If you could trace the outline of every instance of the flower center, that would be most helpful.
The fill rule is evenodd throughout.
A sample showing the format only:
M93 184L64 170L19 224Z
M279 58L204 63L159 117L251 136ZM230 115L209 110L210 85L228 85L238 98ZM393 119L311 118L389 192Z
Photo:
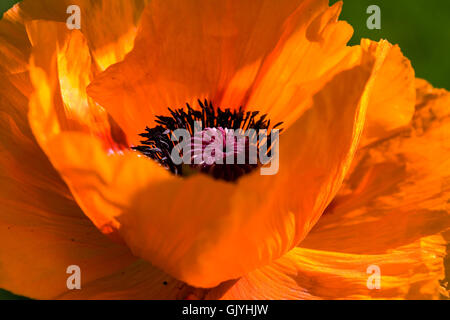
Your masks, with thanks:
M283 123L271 127L266 115L259 116L259 111L244 111L242 107L238 110L223 109L213 107L212 103L206 100L203 102L199 101L199 109L193 109L188 103L186 109L181 108L176 110L169 109L171 116L156 116L158 125L152 128L146 128L146 132L140 135L147 140L142 140L140 145L131 148L156 161L176 175L188 176L199 172L209 174L215 178L227 181L235 181L243 175L252 171L260 166L259 155L263 152L266 156L270 151L272 144L269 130L275 129Z

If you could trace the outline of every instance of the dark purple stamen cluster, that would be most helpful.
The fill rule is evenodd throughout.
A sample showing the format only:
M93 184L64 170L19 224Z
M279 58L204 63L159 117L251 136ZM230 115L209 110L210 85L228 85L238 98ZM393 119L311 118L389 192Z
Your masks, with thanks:
M212 103L206 100L203 102L199 100L199 109L194 109L188 104L183 108L173 110L169 108L171 116L158 116L156 121L158 125L152 128L146 127L146 132L139 135L146 139L141 141L141 145L131 148L158 162L173 173L177 175L186 176L196 172L208 173L218 179L222 179L228 181L235 181L243 175L257 168L259 164L250 164L248 161L248 149L253 140L252 138L246 140L242 146L233 145L234 155L237 157L242 151L247 153L245 164L230 164L206 163L186 164L177 165L172 161L171 152L178 142L171 140L172 132L178 129L186 129L191 135L192 139L191 146L193 155L196 149L204 149L209 143L201 142L197 141L195 137L195 126L196 122L201 122L203 131L201 136L208 134L214 131L224 134L223 138L226 146L226 136L225 132L231 129L236 130L240 129L244 131L252 129L257 131L267 129L268 135L266 142L269 148L265 149L270 151L271 142L269 129L276 129L283 123L278 123L270 128L270 120L267 120L267 115L259 115L259 111L245 111L242 106L237 110L223 109L214 107ZM194 161L194 155L190 158Z

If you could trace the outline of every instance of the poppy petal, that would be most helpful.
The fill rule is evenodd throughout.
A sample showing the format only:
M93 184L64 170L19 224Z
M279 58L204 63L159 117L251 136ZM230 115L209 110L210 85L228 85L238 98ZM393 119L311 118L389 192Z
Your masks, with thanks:
M262 299L276 300L345 299L434 299L438 298L442 292L438 281L444 274L442 260L445 255L445 242L441 236L431 236L422 238L408 245L392 249L389 253L372 255L358 254L349 254L301 248L296 248L277 261L269 265L252 272L233 283L227 283L210 291L205 299L243 300ZM378 280L376 272L380 271Z
M28 125L26 110L28 103L27 95L31 90L27 74L2 75L0 79L2 84L0 88L0 165L0 202L2 209L0 216L0 241L2 245L0 252L0 287L5 288L15 293L30 297L47 299L54 298L67 291L66 281L68 276L66 272L67 267L75 264L81 266L83 271L83 280L89 281L109 274L119 267L123 267L125 261L135 260L126 247L116 245L103 236L98 231L79 209L63 182L35 141Z
M81 32L77 30L69 31L63 23L39 20L35 20L30 22L26 22L27 32L33 45L33 53L31 63L35 66L48 70L56 75L48 88L41 87L41 94L49 94L52 90L57 93L50 97L55 104L45 113L54 112L54 118L52 123L35 121L35 125L40 126L42 130L52 130L45 135L53 135L61 131L73 131L86 132L98 137L102 140L106 148L114 150L127 146L126 138L118 139L113 133L114 129L118 130L117 125L111 121L109 116L104 109L93 102L86 94L86 88L93 76L93 69L91 56L87 41Z
M59 183L59 192L51 191L45 186L24 186L24 181L15 181L10 177L1 176L2 180L8 183L8 189L1 188L0 199L3 209L0 218L0 240L2 244L0 259L2 270L0 277L0 286L18 294L37 299L175 299L187 296L190 288L148 264L139 263L126 246L115 244L101 234L84 215L74 201L68 196L62 195L62 189L68 194L67 189L54 172L55 186ZM80 267L81 275L81 290L68 290L67 281L70 275L67 271L68 267L74 265ZM30 174L20 167L22 175Z
M224 108L237 108L245 103L244 99L256 78L265 61L273 49L279 51L292 33L299 29L299 34L304 35L307 25L311 23L319 28L326 28L321 24L334 23L330 17L314 24L310 21L328 8L328 1L292 0L274 1L229 0L218 3L202 0L191 1L169 0L150 2L143 15L134 48L122 63L114 65L95 79L88 89L88 93L107 110L128 135L132 144L139 144L139 134L154 123L155 116L168 114L168 108L182 107L187 103L194 105L198 99L207 99ZM307 49L311 48L310 41L299 35L297 39L303 40L296 44ZM338 32L341 46L345 48L342 38L349 37L349 27L345 27L342 35ZM319 42L313 46L325 57L329 52L326 48L323 52L317 47L323 44ZM272 64L275 54L272 55L265 68ZM286 29L285 23L288 16L291 25ZM300 13L290 17L297 7ZM265 105L255 105L255 108L264 107ZM329 41L325 46L332 46Z
M80 14L81 28L80 30L86 38L94 60L99 71L103 71L112 64L122 60L124 57L132 48L137 29L136 25L145 6L148 0L98 0L94 1L88 0L24 0L17 7L19 14L23 20L27 21L34 20L45 20L59 22L66 22L71 14L67 12L68 8L75 5L80 8Z
M82 286L82 290L75 290L67 291L58 298L67 300L78 299L103 300L183 300L192 295L199 296L204 296L203 290L196 289L186 284L175 279L155 268L145 261L141 260L136 261L108 275L85 284Z
M0 199L3 208L0 217L0 241L2 241L2 249L0 253L0 262L2 266L2 272L0 276L0 287L7 289L17 294L40 299L54 299L68 292L67 283L68 276L67 271L68 266L76 265L81 268L81 284L88 283L102 277L108 276L136 260L130 253L127 247L118 245L102 235L83 214L74 201L58 193L34 186L25 187L22 181L18 183L9 177L5 178L2 173L1 178L9 183L7 190L2 188ZM66 188L60 181L60 188Z
M416 110L411 125L388 138L377 141L359 150L352 170L340 193L331 204L316 226L302 243L302 247L341 254L364 255L388 255L394 250L405 247L440 234L447 234L447 238L435 243L433 250L437 252L434 263L438 267L442 267L450 228L450 212L447 201L450 196L449 172L450 146L450 95L447 91L433 88L423 80L417 79L416 83L417 95ZM424 268L414 276L429 280L428 286L416 285L414 290L403 296L409 298L437 298L440 286L438 280L443 280L444 274L442 269ZM414 254L419 256L424 254L420 245ZM404 277L414 277L406 271ZM440 291L444 296L446 291ZM399 271L398 276L403 277Z
M120 61L132 50L137 32L137 24L144 9L149 0L112 0L92 1L86 0L79 3L82 18L80 30L86 38L93 58L97 65L100 71L105 71L107 67ZM77 2L70 1L71 6Z
M20 13L18 5L16 5L5 13L0 21L0 61L2 61L1 66L0 73L8 72L9 73L16 73L25 72L26 70L28 59L30 52L30 46Z
M243 179L236 185L215 180L203 174L184 179L173 176L152 161L129 151L109 154L95 137L79 132L61 132L43 144L47 154L64 178L81 207L103 232L118 231L135 255L144 258L173 276L192 285L203 287L213 287L223 281L238 277L281 256L303 238L340 184L347 162L352 157L362 126L369 80L373 71L375 60L370 54L360 58L363 64L357 59L348 59L349 67L354 67L338 75L316 96L310 113L302 118L281 138L282 158L280 175L259 177L258 173ZM44 95L34 94L30 118L38 137L41 129L35 117L45 113L37 108L48 108L48 100ZM286 184L292 183L292 172L297 172L307 188L292 188L299 197L283 194ZM316 126L339 130L342 140L336 140L336 134L323 135L321 140L307 133L316 131ZM39 78L38 89L46 86L45 76L38 77L42 70L33 68L32 73ZM299 156L295 145L299 138L304 143ZM342 146L330 157L330 144ZM341 108L339 113L333 106L334 101L341 101ZM323 163L314 164L311 158L324 159ZM310 164L314 167L313 174L308 175ZM352 90L348 90L347 82L353 83ZM363 53L355 49L355 55ZM242 234L248 235L243 242ZM291 199L301 199L294 203ZM328 189L329 182L334 186Z
M226 283L210 291L207 298L238 299L352 299L382 298L435 299L448 294L439 282L445 278L444 260L450 227L450 215L447 200L450 195L449 173L450 145L450 94L444 90L434 89L425 81L418 79L415 84L417 92L416 111L410 126L386 139L375 142L358 151L350 174L338 196L333 201L319 221L300 246L270 265L252 272L235 282ZM374 266L380 271L380 289L369 289L367 284L374 269L367 269Z
M33 22L28 24L28 30L34 46L31 73L31 77L36 89L31 101L29 117L33 132L54 166L61 174L83 211L102 232L115 236L118 232L136 256L144 258L174 277L195 286L212 287L225 280L236 278L278 258L301 241L316 221L339 187L350 163L363 127L368 94L371 88L371 78L384 57L375 51L364 51L357 47L350 50L340 63L340 69L314 97L310 97L311 107L283 136L281 151L281 171L279 175L262 177L256 173L244 178L236 185L213 180L203 175L183 179L173 176L155 163L131 151L112 152L106 148L99 137L64 123L66 111L61 91L61 69L70 72L78 69L54 67L60 63L62 49L66 60L72 51L65 43L75 39L78 45L83 42L76 32L71 32L53 22ZM53 38L63 42L56 47L48 44L50 31L43 40L37 30L43 25L55 34ZM293 181L302 181L305 187L292 186ZM326 129L328 133L320 136L311 133ZM295 191L294 197L285 192L286 186ZM246 241L242 240L242 234L248 235ZM334 108L337 100L341 109ZM383 48L383 42L376 49Z
M366 145L372 141L386 137L394 130L402 127L408 125L412 118L414 113L414 107L416 99L415 80L415 74L410 62L407 58L405 58L397 45L390 45L389 51L382 65L375 81L373 90L367 112L367 118L362 140L362 145ZM375 44L375 42L368 40L363 40L361 46L366 49Z
M450 227L450 215L447 200L450 196L449 172L450 146L450 111L447 107L450 103L450 94L443 90L435 89L418 79L416 112L410 126L386 139L375 142L359 150L355 159L352 170L339 194L333 201L315 228L302 245L313 248L351 253L384 253L392 247L409 244L420 238L442 232Z
M227 243L234 243L242 249L248 244L258 243L258 251L261 258L271 257L267 262L283 255L302 240L319 218L323 211L339 189L354 154L363 125L367 100L371 87L371 81L376 62L372 55L359 56L360 51L355 50L354 54L365 63L339 73L322 88L312 99L312 106L280 137L279 172L272 176L261 176L254 174L243 178L239 185L239 191L235 197L236 206L240 207L245 218L242 225L257 231L245 234L250 241L245 243L238 241L245 229L236 229L237 233L228 235ZM359 60L353 57L347 61L347 67ZM334 107L337 100L340 108ZM315 133L321 129L321 136ZM350 91L348 83L352 83ZM225 249L218 251L223 254ZM253 250L249 247L246 252ZM231 245L228 250L233 250Z
M126 247L115 244L103 236L92 224L77 206L66 186L35 141L28 124L27 118L28 94L32 92L27 73L11 75L0 74L0 163L0 202L2 209L0 215L0 241L2 245L0 252L0 287L5 288L15 293L34 298L48 299L55 298L68 291L66 282L69 275L65 272L70 265L79 265L82 270L82 280L87 282L106 276L136 260Z
M134 265L136 259L125 246L116 244L105 238L79 208L68 189L36 142L28 123L28 99L32 91L28 71L28 54L32 49L17 5L12 10L8 11L0 22L0 37L7 40L0 42L0 53L8 59L0 59L0 180L0 203L2 209L0 215L0 240L2 247L0 254L0 286L17 294L40 299L48 299L61 298L68 294L72 297L83 291L83 298L92 298L82 290L68 291L66 269L73 264L81 267L82 286L113 275L130 265ZM160 294L168 298L176 298L180 290L171 294L155 285L152 292L150 286L146 292L151 297ZM145 266L147 274L142 280L153 281L162 277L163 273L149 266ZM121 290L122 298L126 298L126 290ZM96 296L106 287L99 287ZM7 35L15 35L14 39L10 39Z
M248 108L259 111L264 114L268 114L275 124L282 121L284 128L288 128L307 108L308 99L336 74L342 70L342 61L350 55L354 49L346 46L352 35L353 31L352 27L343 21L337 21L342 8L342 1L329 8L327 1L313 1L303 3L285 22L284 32L278 44L265 60L252 86L248 103Z

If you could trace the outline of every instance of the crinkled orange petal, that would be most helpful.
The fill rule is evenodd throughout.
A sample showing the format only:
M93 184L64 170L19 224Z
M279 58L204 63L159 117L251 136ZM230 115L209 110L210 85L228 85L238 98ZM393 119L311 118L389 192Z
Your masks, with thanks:
M91 283L101 283L102 279L120 278L129 268L143 275L141 281L147 283L145 295L152 297L177 298L180 292L158 280L164 278L169 284L175 281L157 269L137 263L127 247L112 243L97 230L79 208L66 186L36 142L28 124L28 98L32 91L32 88L27 70L28 65L23 54L32 51L17 7L8 12L0 23L0 34L20 35L13 41L0 43L0 52L10 59L0 60L0 204L2 209L0 213L0 239L1 243L0 258L0 286L15 293L33 298L46 299L63 298L69 294L73 298L91 298L99 296L106 297L111 288L97 284L95 293L91 289ZM66 271L69 265L77 265L81 267L82 287L86 286L86 291L81 290L69 291L66 284L69 275ZM117 287L116 297L127 298L127 289L133 298L132 288ZM9 63L16 60L16 65Z
M55 111L53 124L43 120L49 115L37 115L43 122L37 121L36 125L41 126L43 130L52 130L52 135L62 131L76 131L89 133L101 139L106 148L113 150L118 150L127 146L126 137L115 134L115 131L120 130L104 109L89 98L86 93L86 88L92 79L94 72L90 50L83 34L77 30L69 31L63 23L38 20L26 23L28 35L33 45L33 57L31 63L41 68L50 70L56 75L45 91L42 85L40 94L49 94L52 89L55 93L51 98L54 105L51 110ZM34 80L39 82L39 78ZM52 111L47 109L47 113Z
M27 64L30 51L29 42L25 30L18 5L15 5L14 7L6 12L0 20L0 61L2 61L0 72L1 73L8 71L8 73L17 73L26 71Z
M26 107L28 100L13 86L2 78L0 112L1 154L0 161L0 202L2 209L0 216L0 239L2 246L0 253L1 272L0 277L0 286L18 294L37 299L74 299L115 298L128 299L137 298L170 299L183 298L189 289L156 268L138 263L127 247L112 243L97 230L78 207L67 188L32 137L26 121L26 114L19 109L20 106ZM66 273L67 266L78 265L81 269L81 278L82 290L68 290L66 284L69 274ZM22 80L14 79L14 82L21 83L21 89L27 86L25 76ZM186 290L180 291L180 286Z
M0 277L0 286L18 294L37 299L174 299L186 297L191 289L161 271L149 265L137 261L127 247L115 244L102 235L83 214L71 197L60 195L68 191L64 184L58 180L57 174L53 172L54 184L59 186L59 192L51 191L45 186L24 186L24 181L15 181L8 177L1 176L2 180L8 183L8 190L0 190L0 200L3 209L0 218L0 239L2 246L0 253L0 262L2 266ZM68 290L66 283L69 276L66 271L70 265L78 265L81 270L81 290ZM23 175L31 174L20 168ZM35 158L40 154L33 154ZM184 288L183 292L178 288Z
M321 299L434 299L439 298L442 291L437 280L443 276L444 272L442 260L445 255L445 241L439 235L421 238L410 244L396 248L385 254L351 254L301 248L296 248L275 262L252 272L233 283L226 283L221 286L210 291L206 297L208 299L241 300L264 299L276 300ZM380 271L380 285L379 289L374 288L376 279L370 278L377 266Z
M166 0L151 2L143 15L134 49L123 62L113 66L97 78L89 88L89 94L106 109L126 132L132 144L140 142L138 134L154 123L155 115L168 114L168 108L182 107L187 103L195 105L197 100L206 98L225 108L236 108L245 104L250 90L257 77L260 81L280 54L285 59L272 69L272 81L280 68L287 70L291 67L285 64L291 50L295 55L293 42L307 52L304 63L309 67L318 65L306 61L317 53L325 61L324 66L335 63L344 55L345 43L351 35L351 27L335 23L334 19L338 11L339 4L328 11L327 1L296 0L271 1L231 0L216 2L201 0L194 1ZM274 104L290 111L296 108L298 101L287 104L288 97L278 103L272 100L263 102L254 100L255 108L266 112L265 106ZM340 36L335 49L329 40L334 36ZM294 69L300 73L308 71L303 67ZM308 73L313 79L321 71ZM290 42L289 49L283 50L285 42ZM328 22L337 26L326 28ZM297 7L296 15L291 16ZM327 40L320 40L321 35Z
M367 53L355 48L353 57L346 60L348 70L339 73L312 99L313 107L281 137L281 155L280 174L273 176L260 177L258 172L241 180L237 185L214 180L204 174L185 179L173 176L154 162L134 152L108 153L97 138L82 132L50 132L41 124L49 121L58 125L59 121L52 121L52 104L49 98L54 96L50 82L58 75L45 72L36 65L32 69L32 78L37 89L31 103L30 120L35 133L53 164L62 175L83 210L104 233L117 230L136 255L144 258L173 276L192 285L204 287L213 287L223 281L238 277L281 256L299 242L311 227L338 188L356 147L362 129L371 75L374 71L376 60L372 53ZM330 130L320 137L312 133L325 129ZM298 181L302 181L305 187L290 187ZM335 101L340 101L340 110L334 108ZM291 194L286 193L286 187L295 191Z
M67 196L61 195L62 191L57 192L49 190L45 185L39 186L30 185L23 181L16 181L1 174L2 180L8 184L8 188L2 187L0 194L0 201L2 205L2 212L0 216L0 239L2 246L0 253L0 262L2 266L2 271L0 275L0 287L28 297L42 299L53 299L69 292L66 282L69 275L65 272L70 265L78 265L81 269L82 285L103 277L108 276L130 264L137 259L130 254L127 247L115 244L102 235L83 214L74 201ZM54 184L61 189L67 189L62 182L57 180L57 174L53 172ZM23 177L32 172L24 172L25 168L20 168Z
M252 246L257 245L259 258L268 262L288 251L302 240L320 216L339 188L351 161L363 126L367 95L370 90L370 77L373 65L373 61L338 74L318 93L312 98L313 106L298 119L280 138L280 155L279 172L273 176L259 176L258 173L241 179L238 192L233 199L233 207L239 208L244 218L233 222L235 231L227 235L222 244L223 248L213 254L220 255L227 253L231 258L236 245L248 252L255 250ZM245 228L256 231L246 233L247 242L241 241ZM260 264L258 260L250 260L248 255L249 262L255 268ZM335 109L335 101L340 101L340 109ZM353 84L352 89L348 89L349 82ZM322 130L322 134L317 136L317 130Z
M339 194L301 245L270 265L252 272L235 282L228 282L210 291L207 298L238 299L350 299L386 298L411 299L434 299L450 296L440 283L445 277L444 259L450 230L450 208L447 200L450 196L450 162L450 93L444 90L434 89L423 80L416 80L417 95L416 110L411 125L388 138L373 143L359 150L352 166L351 174ZM372 271L366 269L374 265L380 269L380 289L368 289L367 284Z
M329 9L328 1L308 1L300 1L297 8L283 22L282 32L278 35L277 42L272 44L267 50L266 55L249 63L237 71L225 89L220 101L221 105L234 107L244 105L247 109L269 112L273 121L284 121L283 117L274 112L277 107L287 114L297 107L297 103L283 99L273 101L273 99L258 99L254 97L251 104L248 100L252 94L252 90L255 89L263 83L273 91L271 97L281 96L281 90L286 97L292 93L291 89L296 79L292 74L310 73L303 75L313 79L318 77L320 66L312 64L306 69L299 61L307 61L319 55L326 56L328 62L321 65L333 64L333 60L338 59L346 52L345 41L341 43L340 39L334 39L335 46L334 50L329 50L330 44L329 39L314 36L326 29L333 29L334 21L338 14L342 5L341 1ZM279 32L265 21L273 21L274 12L278 12L278 2L268 2L274 7L267 7L264 13L272 17L256 22L261 24L253 31L251 42L259 43L267 40L267 34L269 30ZM340 21L338 29L342 37L349 37L352 32L351 27ZM284 86L280 84L285 80ZM290 83L290 89L286 84ZM267 91L264 96L268 97ZM304 56L300 58L302 52Z
M54 165L62 175L83 210L103 233L112 233L121 227L118 218L126 210L141 219L149 216L154 219L168 218L167 228L172 224L171 231L176 235L181 234L177 240L174 235L157 233L166 243L166 236L171 239L168 250L161 246L155 256L148 260L155 260L156 264L163 265L168 269L175 267L177 275L181 272L177 262L178 256L174 255L172 260L166 256L172 245L178 246L178 240L186 242L184 230L192 234L192 242L203 242L195 237L198 227L194 223L190 226L181 225L177 228L176 220L167 216L168 206L175 197L174 191L185 185L182 179L173 176L154 162L139 156L134 152L117 153L109 154L99 138L63 125L59 120L58 111L62 106L62 100L58 93L58 75L54 66L57 62L57 52L49 52L49 47L40 43L39 37L34 37L34 51L31 77L36 89L31 100L29 118L36 137ZM133 199L149 188L159 188L162 183L174 184L174 190L165 190L164 198L156 194L158 201L152 201L151 190L145 199L150 201L150 204L141 200L135 202ZM148 238L152 238L152 228L141 232L137 229L136 233L146 238L133 249L139 253L140 247L147 244ZM202 176L193 182L203 186L205 197L212 199L206 192L209 188L209 178ZM124 227L123 235L125 239L133 235L133 229ZM140 205L144 202L142 210L133 209L136 204ZM139 226L149 227L145 222L139 221ZM221 197L223 190L214 188ZM213 216L203 216L206 220L212 220ZM232 185L228 185L229 191L233 190ZM210 206L217 204L212 200ZM152 217L148 212L155 212ZM194 210L187 208L188 213ZM149 208L152 204L156 209ZM72 35L76 33L65 31ZM132 235L126 235L129 230ZM156 238L153 243L159 243ZM70 36L63 38L70 40ZM52 22L45 25L51 26ZM202 198L196 197L201 202ZM140 218L140 213L145 215Z
M142 260L138 260L121 269L90 282L83 285L82 290L75 290L67 291L58 298L68 300L77 299L104 300L184 300L193 295L203 297L204 295L204 290L195 289L171 277Z
M28 102L25 90L31 91L26 75L21 74L7 77L1 74L0 103L0 188L0 202L2 209L0 215L0 239L2 248L0 252L0 287L28 297L46 299L55 298L68 291L66 284L67 277L66 270L68 266L75 264L83 269L82 280L87 282L106 276L136 260L129 252L128 248L114 244L102 235L83 214L72 198L69 191L36 143L27 124L26 109Z
M63 99L58 98L60 81L56 73L57 58L51 54L46 68L42 70L42 64L36 63L31 72L36 89L31 106L30 119L36 136L56 167L61 173L86 213L98 213L92 220L103 218L108 222L113 222L134 252L159 265L173 274L194 284L208 286L242 273L283 253L283 249L302 237L312 224L338 187L354 151L361 131L370 85L366 87L366 83L372 73L373 63L367 60L361 66L339 74L327 85L326 90L315 96L315 106L327 110L333 98L342 94L343 79L361 79L343 104L347 106L340 122L332 124L343 129L342 142L343 150L334 154L340 160L331 167L319 161L318 172L321 166L331 171L331 177L319 177L319 182L312 188L325 189L317 193L318 197L312 202L305 198L306 207L313 207L314 217L296 221L296 216L290 213L268 219L258 219L252 211L247 220L244 214L246 205L261 199L262 192L258 194L267 185L281 186L293 172L291 167L278 177L272 177L257 185L252 181L256 175L250 176L236 187L200 176L183 181L168 174L151 161L137 157L135 153L107 154L101 140L84 132L65 132L69 127L62 126L54 106L63 106ZM434 244L430 250L425 250L420 256L427 262L430 256L423 253L430 252L438 256L442 255L442 238L430 237L400 248L400 257L404 257L402 249L413 252L413 256L406 256L405 261L416 261L417 245L427 249L430 242ZM321 124L326 123L327 113L318 112L319 108L304 115L285 135L287 141L292 141L298 132L308 133L300 125L305 119L314 120ZM266 230L268 223L271 230L283 230L279 233L251 235L250 244L242 243L242 234L247 234L250 225L253 230ZM276 206L282 212L300 204L287 201L293 196L285 194L281 201L281 207L271 198L271 207ZM321 152L320 148L330 142L308 139L309 144L303 148L317 149L317 155ZM436 259L424 265L434 272L440 273L439 265L432 264ZM115 274L98 281L104 285L109 280L118 280ZM235 248L253 248L248 252L256 252L257 258ZM242 199L241 192L249 190L249 199ZM181 216L186 218L183 225L174 224ZM227 240L237 238L241 241L233 241L226 247ZM280 260L283 266L285 259L296 252L292 252ZM217 208L218 201L223 201L222 207ZM348 114L353 114L353 121L349 121ZM294 163L301 163L300 158L295 158ZM204 232L198 235L199 225ZM177 199L176 203L165 201ZM207 216L204 211L215 214ZM349 268L345 262L342 269ZM398 270L396 266L387 270ZM274 211L266 210L263 215ZM419 279L427 277L419 274ZM420 270L424 269L419 262Z
M104 71L107 67L124 59L125 55L130 52L133 47L137 31L137 24L145 6L150 0L104 0L100 1L84 0L79 3L82 19L81 32L85 35L94 60L101 71ZM70 1L70 5L78 2Z
M102 145L102 150L115 151L120 148L114 140L110 131L110 125L108 116L104 110L86 96L86 87L91 77L91 57L85 40L82 34L77 30L69 31L63 23L35 20L27 24L27 31L33 45L33 53L31 61L31 79L37 89L33 94L39 100L45 100L46 104L41 103L35 104L36 99L31 99L29 116L31 126L38 141L48 155L51 151L47 148L51 139L63 132L82 132L96 137ZM111 233L115 230L102 219L97 219L91 211L87 214L94 222L99 229L106 233ZM70 62L74 60L78 63Z
M136 25L145 6L148 0L36 0L24 0L17 6L21 17L26 20L47 20L65 23L70 16L67 12L67 8L72 5L79 6L81 14L81 31L86 38L90 48L94 60L99 71L103 71L112 64L116 63L124 58L127 53L132 49L137 29Z
M450 94L443 90L434 89L418 80L416 111L411 125L388 138L373 143L359 150L353 164L353 168L341 191L331 204L315 228L302 245L315 248L352 253L383 253L393 247L408 244L422 237L435 234L450 228L450 217L448 200L450 196L450 108Z
M346 65L342 60L351 53L353 49L345 45L354 33L352 27L343 21L337 21L342 7L342 2L335 3L332 7L328 7L328 1L306 1L286 20L284 32L275 49L269 54L259 72L251 88L247 105L249 109L267 113L274 123L283 122L286 129L309 107L309 98L316 92L330 79ZM318 86L317 79L322 79Z
M406 248L443 233L449 234L450 226L450 208L447 200L450 198L450 161L450 94L444 90L434 89L423 80L416 80L417 94L416 111L411 125L388 138L373 143L359 150L355 159L351 173L343 188L314 228L301 244L302 247L329 252L338 255L361 255L388 256L400 248ZM440 287L439 281L444 279L443 258L448 241L448 237L432 243L431 251L424 251L423 246L409 248L410 254L418 257L428 257L429 252L436 252L429 257L430 261L415 272L406 270L397 272L396 278L399 288L405 287L403 294L398 297L407 298L439 298L439 293L449 296ZM413 279L424 279L424 283L415 283ZM411 284L405 284L410 277ZM388 260L396 261L394 256ZM377 292L372 297L380 296ZM431 262L435 267L428 266Z
M414 113L414 108L416 95L415 86L415 74L410 62L402 53L400 49L397 45L392 45L389 49L387 56L376 78L367 113L366 126L363 133L362 146L374 141L386 137L394 130L402 127L408 125L411 120ZM366 49L375 43L375 42L366 39L361 42L361 46Z
M80 7L81 13L81 30L73 33L81 33L85 36L78 35L71 40L70 46L59 39L61 45L67 46L60 50L57 66L60 76L59 80L63 94L65 113L69 120L64 123L67 125L78 125L73 122L73 112L83 117L82 121L88 128L96 130L94 134L103 136L104 140L115 140L116 145L111 141L105 141L114 147L120 148L128 144L126 137L121 129L117 124L103 109L86 97L85 88L95 74L106 69L109 65L119 62L131 50L137 30L136 24L145 5L148 0L122 0L94 1L87 0L67 1L42 0L38 1L23 1L15 7L14 14L18 16L18 23L23 23L31 20L42 19L63 22L65 23L69 15L67 9L69 5L76 5ZM54 26L47 30L40 23L42 30L28 30L29 36L42 37L42 41L47 41L48 51L43 57L50 57L50 52L54 46L54 34L46 38L47 34L53 32ZM76 113L68 104L77 105L81 103ZM62 23L57 34L61 35L64 28ZM92 116L85 115L88 109ZM76 59L66 57L76 55ZM80 60L77 54L85 58ZM65 75L71 73L70 79ZM28 22L29 27L34 25ZM80 53L76 51L80 48ZM69 50L73 52L64 52Z

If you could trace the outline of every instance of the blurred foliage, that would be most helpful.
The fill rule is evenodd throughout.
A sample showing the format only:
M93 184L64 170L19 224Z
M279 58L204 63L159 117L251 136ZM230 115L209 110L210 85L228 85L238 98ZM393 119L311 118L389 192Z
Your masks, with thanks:
M450 1L438 0L345 0L341 20L346 20L353 26L355 33L349 44L358 44L361 38L368 38L373 40L386 39L395 44L399 44L404 54L411 60L416 72L416 76L426 79L435 86L450 89ZM369 30L365 24L369 16L366 12L368 5L378 5L381 10L381 30ZM14 0L0 0L0 15L18 1ZM0 289L0 299L9 299L20 298ZM330 0L331 4L338 1Z
M0 289L0 300L27 300L27 298L19 296L17 296L7 291L3 290Z
M387 39L392 43L400 46L404 55L410 59L418 77L428 80L436 87L450 89L450 61L449 57L450 47L450 1L439 0L344 0L343 10L340 19L348 21L354 27L354 36L349 44L358 44L361 38L368 38L374 40ZM369 30L365 24L370 15L366 13L368 5L378 5L381 10L381 30ZM331 4L338 1L332 0Z
M16 2L20 2L16 0L0 0L0 16L2 16L4 12L14 5Z

